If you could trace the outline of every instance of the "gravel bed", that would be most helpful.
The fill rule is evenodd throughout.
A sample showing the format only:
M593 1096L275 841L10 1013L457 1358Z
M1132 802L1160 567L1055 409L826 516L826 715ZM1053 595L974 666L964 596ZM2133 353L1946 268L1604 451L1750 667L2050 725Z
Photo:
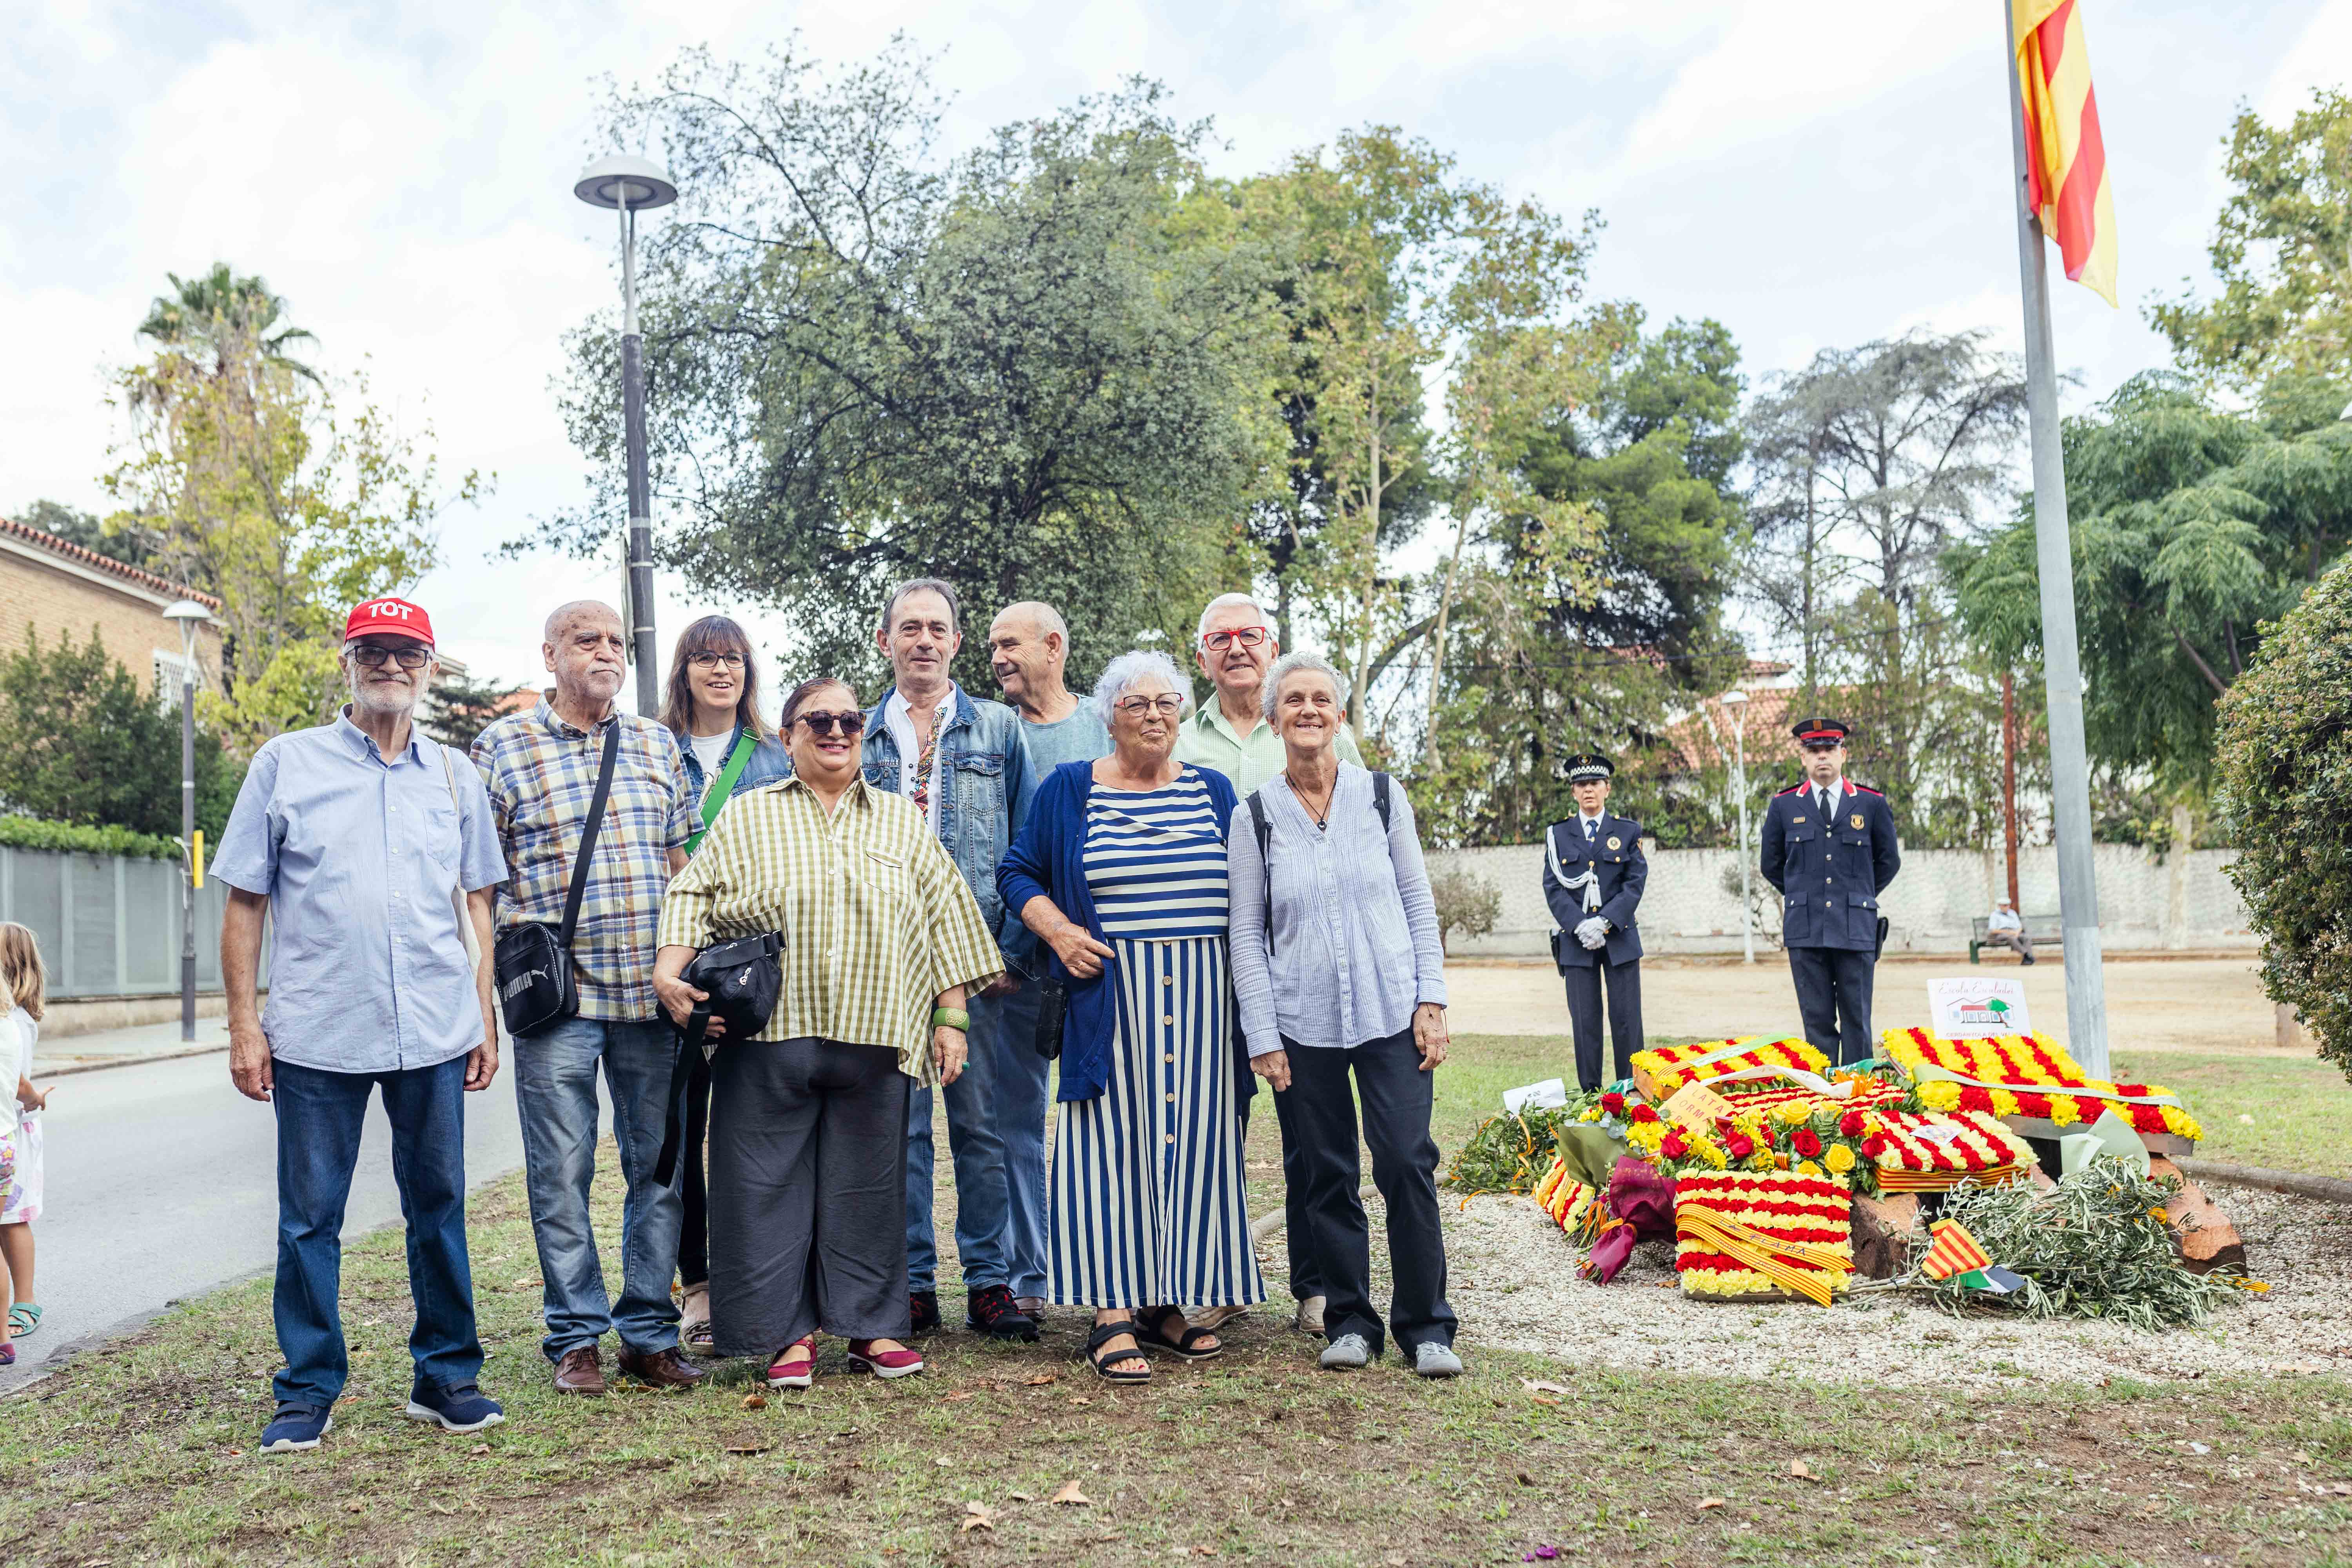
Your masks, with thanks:
M2050 1381L2097 1384L2116 1376L2156 1382L2242 1373L2285 1375L2352 1371L2352 1209L2303 1197L2216 1185L2208 1192L2242 1235L2252 1276L2273 1286L2266 1297L2247 1293L2221 1308L2202 1327L2147 1335L2120 1325L2080 1321L2028 1321L1994 1308L1955 1318L1905 1292L1881 1292L1823 1310L1807 1302L1738 1305L1685 1298L1677 1285L1671 1242L1645 1243L1614 1282L1598 1287L1577 1274L1578 1252L1528 1198L1445 1199L1451 1297L1465 1351L1482 1344L1623 1370L2007 1390Z

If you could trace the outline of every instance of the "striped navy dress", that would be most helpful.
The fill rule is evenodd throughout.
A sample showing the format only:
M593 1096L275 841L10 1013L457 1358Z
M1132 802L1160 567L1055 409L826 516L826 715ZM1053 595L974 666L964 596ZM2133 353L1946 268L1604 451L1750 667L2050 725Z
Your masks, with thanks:
M1051 1286L1055 1303L1109 1309L1246 1305L1265 1300L1248 1228L1233 1051L1235 1028L1227 973L1226 858L1223 835L1202 776L1189 765L1174 784L1147 793L1093 788L1088 802L1084 856L1090 894L1114 956L1108 965L1118 1005L1111 1074L1102 1096L1060 1106L1051 1185Z

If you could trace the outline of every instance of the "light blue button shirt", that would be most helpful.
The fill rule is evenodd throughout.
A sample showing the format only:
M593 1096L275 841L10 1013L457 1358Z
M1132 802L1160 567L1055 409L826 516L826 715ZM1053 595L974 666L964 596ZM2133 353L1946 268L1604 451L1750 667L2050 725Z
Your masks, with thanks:
M239 889L270 899L270 988L261 1022L274 1058L319 1070L368 1074L432 1067L481 1044L483 1020L453 896L459 886L471 892L502 882L507 871L485 785L467 759L414 731L408 746L390 760L344 716L333 723L274 737L253 758L211 868L212 875Z
M1402 786L1391 787L1389 827L1381 826L1371 773L1342 760L1326 826L1319 829L1279 773L1259 792L1269 820L1271 878L1259 850L1246 796L1234 808L1228 841L1230 963L1240 1020L1252 1057L1286 1048L1285 1040L1302 1047L1349 1048L1400 1033L1409 1026L1417 1003L1447 1003L1438 922L1411 808ZM1268 952L1269 881L1274 942Z

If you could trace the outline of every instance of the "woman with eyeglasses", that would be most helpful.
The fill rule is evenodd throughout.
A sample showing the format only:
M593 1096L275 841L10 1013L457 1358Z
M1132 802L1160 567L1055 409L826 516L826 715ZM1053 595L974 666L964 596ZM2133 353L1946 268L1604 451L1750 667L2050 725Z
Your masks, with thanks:
M675 645L660 720L677 737L698 806L699 828L688 841L688 853L692 854L730 798L787 775L791 766L782 745L764 732L758 708L760 676L748 636L733 619L714 614L687 626ZM695 1066L687 1090L681 1163L683 1211L677 1267L682 1292L680 1338L689 1350L711 1348L704 1149L709 1105L709 1079L707 1063Z
M712 1056L709 1160L709 1284L715 1352L766 1357L771 1387L809 1387L819 1329L847 1339L849 1365L890 1379L922 1371L923 1358L902 1342L911 1331L905 1219L906 1119L911 1084L954 1081L966 1061L966 989L1003 971L1003 960L968 887L922 813L898 795L868 786L859 766L865 717L848 684L821 677L793 689L782 715L793 775L735 797L667 891L653 983L665 1008L682 1026L703 994L681 977L697 951L714 942L772 931L784 934L782 989L773 1016L756 1041L721 1040Z
M1189 697L1177 666L1162 652L1131 652L1110 662L1093 696L1113 740L1111 756L1058 766L1042 784L998 874L1006 903L1049 948L1048 975L1065 988L1055 1144L1050 1183L1050 1300L1096 1310L1086 1352L1097 1374L1113 1383L1149 1380L1148 1350L1197 1361L1222 1353L1218 1335L1188 1321L1188 1313L1264 1300L1244 1206L1240 1107L1254 1087L1241 1060L1226 968L1226 831L1236 796L1223 774L1176 761L1172 751Z

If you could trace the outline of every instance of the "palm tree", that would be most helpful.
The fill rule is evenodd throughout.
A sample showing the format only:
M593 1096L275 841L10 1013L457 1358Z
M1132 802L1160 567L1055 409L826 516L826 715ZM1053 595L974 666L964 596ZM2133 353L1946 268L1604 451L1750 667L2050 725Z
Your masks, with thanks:
M286 300L271 292L260 276L237 277L226 262L215 262L208 272L190 279L166 273L174 292L156 298L137 333L166 348L212 355L216 366L224 343L240 337L255 344L262 361L317 383L317 373L289 353L291 344L318 341L309 330L289 326L273 328L286 310Z

